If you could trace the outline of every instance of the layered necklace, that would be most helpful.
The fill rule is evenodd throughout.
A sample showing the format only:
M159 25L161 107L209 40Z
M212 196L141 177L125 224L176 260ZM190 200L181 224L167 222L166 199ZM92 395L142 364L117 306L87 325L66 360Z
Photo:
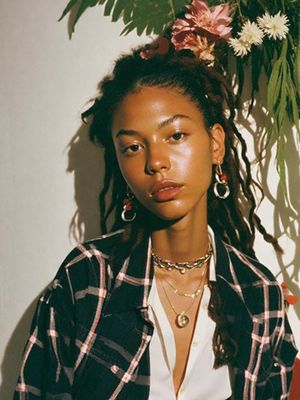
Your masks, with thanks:
M196 268L202 268L209 260L212 254L213 253L211 244L209 243L208 251L201 257L193 261L185 262L173 262L169 260L167 260L160 258L152 249L152 255L154 263L154 265L165 270L169 271L176 270L183 274Z
M189 311L192 307L195 301L198 296L202 296L204 290L206 274L207 269L207 265L203 268L200 283L196 291L192 293L185 293L181 292L176 288L172 284L166 280L164 280L173 290L175 294L186 297L190 297L192 300L189 306L185 310L178 312L173 305L167 292L165 285L162 282L161 285L167 300L172 310L175 314L175 323L178 328L184 328L189 324L190 320L188 316Z
M163 260L152 251L153 262L155 267L161 268L168 271L176 270L183 274L196 268L202 268L201 272L200 281L198 288L192 293L186 293L181 291L177 288L170 282L166 279L162 280L173 290L173 292L177 295L188 298L191 298L191 302L189 306L183 311L179 312L175 309L167 292L166 287L162 282L161 284L162 288L168 302L172 310L175 314L175 323L178 328L184 328L189 324L190 320L187 314L192 307L195 301L198 296L202 296L204 289L207 269L209 260L212 254L212 247L209 242L209 247L207 253L203 256L195 261L189 262L185 262L175 263L168 260Z

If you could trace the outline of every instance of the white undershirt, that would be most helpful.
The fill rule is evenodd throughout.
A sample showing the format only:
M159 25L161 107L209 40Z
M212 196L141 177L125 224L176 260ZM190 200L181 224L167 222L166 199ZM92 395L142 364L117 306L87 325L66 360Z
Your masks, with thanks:
M229 398L232 393L231 389L228 365L217 369L213 369L214 357L212 346L212 339L215 327L215 322L208 317L208 305L210 297L210 290L206 284L199 309L194 333L191 344L185 375L177 396L177 400L224 400ZM155 278L154 278L149 298L149 303L150 317L155 327L153 336L150 345L150 391L149 400L175 400L176 396L173 381L173 374L172 372L175 367L176 357L176 351L175 340L170 323L159 298ZM209 276L209 280L215 280L215 249L213 233L209 227L209 232L211 240L213 246L214 254L210 261Z

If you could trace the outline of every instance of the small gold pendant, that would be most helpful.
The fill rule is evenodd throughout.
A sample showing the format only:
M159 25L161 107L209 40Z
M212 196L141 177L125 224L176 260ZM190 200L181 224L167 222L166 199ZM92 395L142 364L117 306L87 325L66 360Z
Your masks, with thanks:
M178 314L176 317L175 322L176 320L176 324L179 328L183 328L188 325L189 321L189 319L187 315L182 312L183 313Z

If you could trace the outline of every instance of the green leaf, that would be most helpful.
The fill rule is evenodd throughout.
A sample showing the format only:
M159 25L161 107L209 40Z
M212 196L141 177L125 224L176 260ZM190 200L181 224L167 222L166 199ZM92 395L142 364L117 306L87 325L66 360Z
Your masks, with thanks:
M90 7L94 7L97 3L97 0L81 0L76 14L72 24L72 32L74 32L75 26L81 16L86 10L86 9Z
M278 114L278 122L280 131L279 134L281 134L281 129L280 129L283 125L284 120L286 119L287 107L287 98L286 81L286 77L287 73L286 68L286 63L284 62L282 67L282 78L280 90L280 94L278 111L277 116Z
M70 0L67 6L64 10L61 16L58 21L59 21L65 17L71 10L74 10L74 14L71 20L70 33L70 37L74 31L76 23L84 12L85 12L87 8L96 6L99 1L100 0Z
M110 15L114 5L115 1L116 0L107 0L104 11L104 16L108 16Z
M122 34L125 33L126 34L136 29L138 35L141 35L147 29L148 34L155 33L161 33L164 27L167 23L171 22L170 14L172 14L172 6L168 0L162 0L158 5L156 1L148 0L150 1L136 0L135 3L135 7L132 8L131 13L130 21L126 24Z
M126 7L126 5L128 2L128 0L119 0L116 4L113 11L112 16L112 22L115 22L121 17L123 12ZM126 22L124 23L128 23L129 21L128 16L128 12L126 16ZM123 20L125 17L125 15L123 15ZM130 15L129 13L129 17L130 19Z
M160 0L159 2L155 0L70 0L63 12L63 13L59 20L60 20L73 9L76 12L74 18L71 22L71 28L74 32L74 27L81 16L89 7L93 7L98 4L104 6L104 16L111 16L113 22L115 22L122 18L125 26L121 34L127 34L136 29L138 36L145 32L149 35L153 33L156 34L161 34L166 25L173 22L177 14L185 10L185 6L189 3L185 0Z
M299 112L296 99L297 97L297 92L296 88L293 83L292 77L291 76L291 72L289 64L287 64L287 80L286 78L287 86L287 96L289 100L291 109L291 120L295 126L297 130L298 134L300 134L300 130L299 123L300 125L299 116Z
M61 21L71 10L76 4L78 0L70 0L69 2L63 11L62 15L61 16L58 20L59 21Z
M297 96L299 103L299 109L300 107L300 44L296 49L295 61L296 62L292 63L292 70L294 69L294 78L296 89ZM295 69L294 66L294 65L293 64L295 64Z
M268 82L267 93L267 106L268 110L272 110L273 109L273 105L278 97L278 93L280 89L279 82L279 80L281 72L281 61L279 58L274 64L273 69Z

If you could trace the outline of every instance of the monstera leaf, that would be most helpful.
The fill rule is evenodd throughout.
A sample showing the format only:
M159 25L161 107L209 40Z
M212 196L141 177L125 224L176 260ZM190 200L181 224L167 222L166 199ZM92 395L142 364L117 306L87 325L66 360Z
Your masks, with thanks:
M83 13L90 7L100 5L104 5L104 16L111 16L113 22L114 22L122 18L125 26L121 34L126 35L135 29L138 35L145 33L148 35L153 34L160 34L166 25L175 20L175 15L184 10L185 5L189 3L185 0L161 0L158 2L154 0L70 0L63 12L59 20L65 17L70 11L73 15L71 22L71 35L74 30L76 23Z

